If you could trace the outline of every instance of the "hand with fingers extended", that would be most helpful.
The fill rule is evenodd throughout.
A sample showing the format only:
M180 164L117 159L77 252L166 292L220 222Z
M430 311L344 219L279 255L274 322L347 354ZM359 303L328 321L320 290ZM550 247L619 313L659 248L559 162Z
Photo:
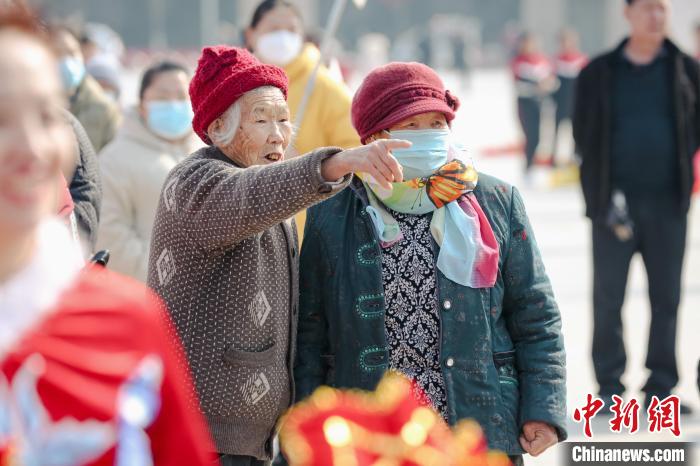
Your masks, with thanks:
M539 455L558 442L558 436L555 428L546 423L537 421L530 421L523 424L522 433L519 440L522 447L527 453L534 457Z
M332 181L339 179L350 173L358 173L362 172L372 176L380 185L387 189L391 189L391 183L403 181L403 174L401 166L391 153L392 149L408 148L412 145L409 141L390 139L380 139L363 146L343 151L325 160L322 165L322 175L325 180Z

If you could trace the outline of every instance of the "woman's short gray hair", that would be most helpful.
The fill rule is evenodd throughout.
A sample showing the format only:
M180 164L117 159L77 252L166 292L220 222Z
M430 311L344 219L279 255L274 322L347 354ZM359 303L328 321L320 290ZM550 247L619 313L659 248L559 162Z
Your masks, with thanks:
M208 136L215 146L228 146L234 139L241 122L241 99L247 94L260 92L272 89L279 89L273 86L262 86L247 92L233 103L220 117L222 124L216 129L208 131Z
M213 144L217 146L227 146L232 142L240 125L241 115L241 108L240 99L239 99L231 105L219 118L221 120L222 124L214 129L208 130L208 135Z

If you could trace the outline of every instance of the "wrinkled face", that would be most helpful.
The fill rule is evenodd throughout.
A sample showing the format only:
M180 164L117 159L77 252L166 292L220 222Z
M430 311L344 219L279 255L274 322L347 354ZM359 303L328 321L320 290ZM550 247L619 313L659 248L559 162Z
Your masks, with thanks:
M288 105L281 91L276 88L265 87L248 92L241 99L241 118L239 127L232 142L227 147L222 149L225 153L241 166L246 167L273 163L284 159L284 155L292 136L292 127Z
M666 37L671 10L670 0L635 0L632 4L625 7L625 16L630 24L631 32L631 36L640 38L651 41L660 42Z
M448 123L444 114L439 112L427 112L410 117L392 126L388 131L411 130L423 130L436 129L436 130L448 128ZM390 135L387 131L383 131L367 138L367 143L371 142L377 139L386 139L390 137Z
M138 108L143 119L147 120L147 107L149 102L156 101L189 101L189 95L188 91L189 79L186 73L180 70L174 70L157 74L149 85L144 91L143 97Z
M246 44L254 50L259 37L269 33L284 30L301 35L304 33L301 19L296 14L293 10L286 6L281 5L266 13L255 28L250 28L246 30Z
M75 149L74 136L59 110L65 105L55 60L47 49L32 38L14 31L0 32L0 100L0 227L16 232L30 231L45 217L56 212L59 181L62 168L67 174Z

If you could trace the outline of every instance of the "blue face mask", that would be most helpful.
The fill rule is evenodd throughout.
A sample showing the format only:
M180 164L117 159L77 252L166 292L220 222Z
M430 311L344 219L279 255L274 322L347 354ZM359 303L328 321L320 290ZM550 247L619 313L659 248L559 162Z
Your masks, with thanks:
M451 133L448 129L432 130L410 130L390 131L391 139L400 139L410 141L412 146L406 149L393 149L392 153L397 160L402 165L405 180L428 176L435 172L438 168L447 163L450 138Z
M162 138L169 140L176 140L181 139L187 135L192 129L192 122L193 114L190 102L186 100L178 101L152 101L147 103L147 125L151 131Z
M86 69L84 63L80 59L70 56L66 56L60 60L59 65L60 72L64 87L70 93L74 92L83 80L86 73Z

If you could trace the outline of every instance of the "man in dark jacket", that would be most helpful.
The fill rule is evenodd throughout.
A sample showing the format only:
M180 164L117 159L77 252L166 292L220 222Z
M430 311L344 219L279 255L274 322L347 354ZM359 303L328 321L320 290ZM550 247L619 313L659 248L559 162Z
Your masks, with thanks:
M94 252L102 197L102 190L101 179L96 154L88 137L82 125L68 110L63 110L64 119L71 125L77 144L77 165L69 187L70 193L74 203L74 211L80 236L89 253Z
M693 182L692 157L700 141L700 89L698 65L693 58L683 53L666 36L671 0L627 0L625 15L631 27L630 37L614 50L595 59L582 72L578 80L574 119L574 137L582 159L581 178L587 216L593 220L592 235L594 274L594 329L592 355L600 395L608 400L614 394L621 394L625 388L620 380L625 368L626 358L622 334L621 308L623 303L630 260L636 252L641 252L647 272L652 315L646 366L651 372L643 389L649 404L652 396L667 397L679 380L675 354L677 314L681 290L681 270L685 250L687 215Z

